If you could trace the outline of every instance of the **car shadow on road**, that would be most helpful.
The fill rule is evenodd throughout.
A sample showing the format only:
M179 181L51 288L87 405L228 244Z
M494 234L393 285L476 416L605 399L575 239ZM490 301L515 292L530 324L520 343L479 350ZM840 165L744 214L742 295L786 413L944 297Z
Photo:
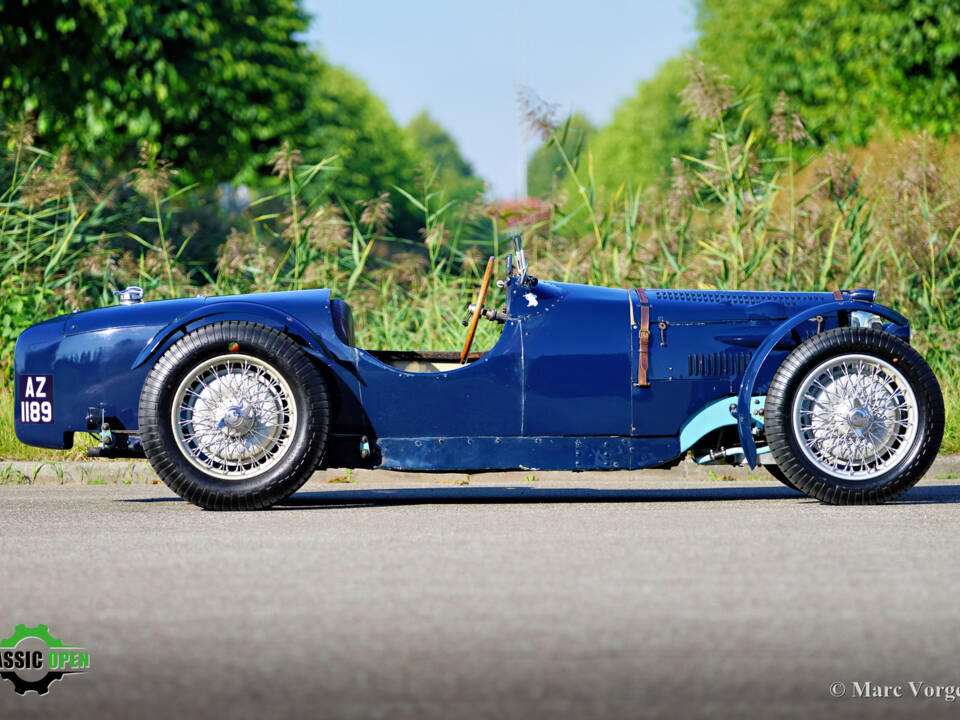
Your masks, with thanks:
M301 491L274 506L272 510L335 509L413 505L445 504L598 503L693 502L764 500L791 500L803 503L819 502L790 488L766 485L751 487L710 484L701 487L614 489L590 488L546 488L530 486L483 486L399 488L333 489L326 491ZM960 484L948 485L923 485L912 489L901 498L887 504L894 505L960 503ZM126 498L117 502L151 503L156 502L181 502L180 498L173 496L142 498Z
M571 503L625 503L679 501L772 499L796 498L805 499L802 495L786 488L772 488L646 489L548 488L524 486L472 486L435 488L399 488L340 490L324 492L311 491L299 492L273 507L277 509L300 509L318 507L411 505L416 504L509 504L532 503L556 504Z
M321 491L300 491L270 509L291 509L428 504L592 503L621 503L683 501L789 499L806 500L811 499L785 487L719 487L688 489L620 489L578 488L540 488L533 486L449 486L443 487L336 489ZM138 502L142 503L180 501L179 497L126 498L117 502Z
M394 488L299 492L273 507L277 510L320 508L434 504L592 503L691 502L765 500L790 500L811 503L819 502L787 487L724 487L719 484L706 487L662 489L540 488L525 486L418 488ZM939 504L960 503L960 485L927 485L913 489L892 504Z

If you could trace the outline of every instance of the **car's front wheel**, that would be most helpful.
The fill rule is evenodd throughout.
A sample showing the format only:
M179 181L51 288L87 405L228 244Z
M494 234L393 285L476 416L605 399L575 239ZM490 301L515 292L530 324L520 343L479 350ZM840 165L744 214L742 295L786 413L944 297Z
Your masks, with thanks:
M329 406L325 382L311 360L290 338L273 329L247 322L226 322L205 326L183 337L162 355L145 380L139 407L139 423L143 447L155 471L171 489L185 499L207 509L219 510L264 508L295 492L309 477L323 455L329 424Z
M790 489L801 492L778 466L774 464L766 464L761 466L774 478Z
M777 466L797 489L831 504L861 504L882 502L896 498L911 488L929 468L939 449L944 428L944 409L940 387L931 369L916 350L895 336L874 329L842 327L812 336L791 353L776 372L767 395L765 409L765 433Z

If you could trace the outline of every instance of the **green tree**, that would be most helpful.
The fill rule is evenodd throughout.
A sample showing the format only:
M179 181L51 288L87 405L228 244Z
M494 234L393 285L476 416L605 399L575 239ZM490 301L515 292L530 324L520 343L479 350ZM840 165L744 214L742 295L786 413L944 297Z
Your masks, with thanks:
M7 121L26 111L36 112L41 142L48 146L68 145L76 154L105 163L117 158L128 165L141 138L160 144L169 159L190 177L208 181L228 178L261 161L301 120L305 107L305 92L321 63L294 35L307 29L307 17L296 0L75 0L0 0L0 64L5 69L0 91L0 116Z
M700 0L697 21L701 36L698 47L704 59L730 76L735 86L750 86L767 112L774 106L778 92L784 90L796 103L814 135L820 139L864 143L879 119L898 127L931 129L943 135L960 128L960 8L957 4L924 0L869 0L853 3L842 0L808 0L802 3L785 0Z
M538 148L529 159L527 166L527 192L529 196L545 197L561 187L568 171L560 151L552 141L547 141ZM576 165L580 160L587 143L596 130L593 124L582 113L573 113L558 130L558 138L565 154Z
M417 158L413 142L391 116L384 103L368 89L364 82L346 70L323 64L309 84L303 125L296 127L291 135L292 143L302 151L304 162L314 163L333 155L337 156L336 166L340 168L332 178L332 186L328 189L349 204L355 204L388 192L394 207L394 231L409 233L417 228L412 212L394 186L409 189L413 183Z
M327 189L352 204L388 192L394 193L394 218L405 231L417 230L405 203L393 187L412 185L417 158L414 145L364 83L343 69L331 66L296 37L307 28L308 19L297 0L0 0L0 62L6 71L0 83L0 124L18 119L25 111L37 115L38 144L53 149L65 144L78 159L105 173L134 166L140 141L148 139L179 172L178 182L198 181L207 186L229 180L256 186L268 184L272 155L285 139L310 163L337 154L340 169Z
M681 58L675 58L664 63L651 79L640 82L634 95L626 100L616 109L611 123L598 132L592 143L597 184L612 190L627 180L635 187L663 182L672 158L685 154L695 155L701 153L707 142L707 131L689 118L682 108L679 94L687 82L685 61Z
M434 182L444 192L446 199L461 203L473 200L484 191L484 182L476 176L470 163L462 156L456 143L449 133L432 118L427 111L423 110L410 121L405 129L425 164L425 171L427 175L435 174Z

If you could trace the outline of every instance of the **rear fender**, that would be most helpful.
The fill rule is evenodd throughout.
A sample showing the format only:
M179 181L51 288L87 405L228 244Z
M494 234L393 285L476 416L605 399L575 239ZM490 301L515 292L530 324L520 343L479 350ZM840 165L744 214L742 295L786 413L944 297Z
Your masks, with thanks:
M896 325L909 326L907 319L892 309L862 301L846 300L831 302L807 308L787 319L769 334L753 354L744 374L739 391L737 405L737 423L740 441L745 459L751 468L757 467L757 448L753 439L750 407L755 384L762 368L769 355L785 335L801 324L818 315L828 315L840 311L851 312L861 310L886 318Z
M231 321L255 322L273 328L290 336L312 356L328 361L334 359L349 362L353 359L338 343L326 343L313 331L290 314L276 308L257 303L242 301L232 301L199 308L178 318L155 334L134 360L131 369L136 369L154 358L174 340L190 331L210 324Z

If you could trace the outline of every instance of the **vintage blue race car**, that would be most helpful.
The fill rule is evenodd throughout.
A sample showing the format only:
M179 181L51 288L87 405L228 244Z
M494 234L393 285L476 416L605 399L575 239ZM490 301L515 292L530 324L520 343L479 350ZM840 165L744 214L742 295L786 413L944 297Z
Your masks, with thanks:
M294 493L318 467L365 467L430 472L499 469L615 470L672 466L689 454L700 463L762 464L785 484L831 504L874 503L895 498L917 483L938 452L944 427L943 400L935 375L909 343L909 323L898 312L874 303L874 291L762 292L607 288L541 281L530 274L518 238L503 279L505 309L484 307L494 260L489 261L462 352L404 352L367 350L356 347L349 305L324 290L142 302L137 288L127 288L120 305L55 318L25 330L16 344L16 434L23 443L52 448L69 448L77 431L98 433L100 454L144 453L163 482L185 499L209 509L249 509L267 507ZM504 325L498 341L488 352L469 352L473 333L481 317Z

